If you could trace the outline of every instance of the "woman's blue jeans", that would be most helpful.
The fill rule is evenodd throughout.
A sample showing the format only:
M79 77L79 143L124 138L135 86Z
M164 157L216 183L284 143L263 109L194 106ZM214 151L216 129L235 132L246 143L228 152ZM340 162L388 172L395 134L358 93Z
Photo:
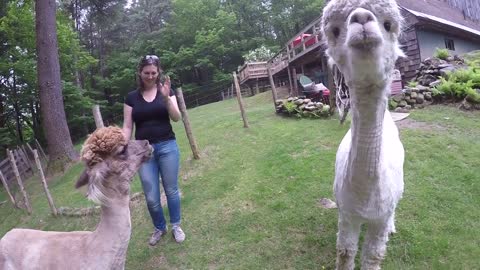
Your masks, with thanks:
M155 228L162 230L166 230L166 221L161 204L160 193L160 177L166 195L171 224L176 225L180 224L181 217L180 202L180 196L178 188L179 158L179 152L176 140L170 140L152 144L154 149L153 156L147 161L140 166L139 173L143 189L146 199L147 206Z

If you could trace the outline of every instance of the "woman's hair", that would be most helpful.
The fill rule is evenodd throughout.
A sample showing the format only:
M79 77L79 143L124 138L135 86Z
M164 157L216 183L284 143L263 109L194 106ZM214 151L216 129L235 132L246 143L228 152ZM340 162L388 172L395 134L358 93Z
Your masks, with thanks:
M160 61L158 56L154 55L147 55L143 57L142 57L139 63L137 68L137 72L136 77L139 91L143 91L144 89L144 84L140 74L145 66L153 65L157 67L158 73L159 73L157 78L156 81L157 85L159 83L162 71L161 67L160 66Z

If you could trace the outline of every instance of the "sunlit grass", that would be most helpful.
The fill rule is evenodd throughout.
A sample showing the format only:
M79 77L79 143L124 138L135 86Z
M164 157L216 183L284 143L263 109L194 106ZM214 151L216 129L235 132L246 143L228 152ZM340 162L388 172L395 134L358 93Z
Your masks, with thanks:
M321 209L317 201L323 197L333 198L332 192L335 152L348 127L339 125L338 120L307 120L286 118L275 115L269 92L245 100L250 129L245 129L235 100L220 102L189 110L190 119L202 156L201 160L193 160L181 122L174 125L182 156L180 183L182 191L183 226L188 239L180 246L169 236L152 249L147 243L152 227L145 203L141 201L132 205L132 221L133 229L127 257L127 269L323 269L334 268L337 214L335 210ZM384 269L477 269L480 240L476 235L480 224L480 181L480 143L478 135L480 131L479 113L466 113L450 107L434 106L413 112L411 119L424 122L423 128L402 128L401 135L406 151L405 174L405 193L397 211L397 233L390 240ZM52 218L48 204L37 179L31 179L28 188L35 213L29 217L24 210L14 210L8 202L0 206L0 236L15 226L51 230L93 230L98 220L98 216L78 218L70 217ZM93 205L72 187L82 169L82 165L75 165L63 176L48 182L57 206L83 207ZM140 183L137 178L133 183L132 192L141 191ZM0 202L9 199L0 191Z

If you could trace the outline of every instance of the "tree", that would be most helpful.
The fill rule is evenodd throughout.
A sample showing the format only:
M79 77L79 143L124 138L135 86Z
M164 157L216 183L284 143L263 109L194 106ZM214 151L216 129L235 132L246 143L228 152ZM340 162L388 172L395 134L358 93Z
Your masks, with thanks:
M36 17L36 38L37 60L37 70L40 101L40 106L42 117L42 125L47 141L47 149L50 158L47 171L51 173L64 169L66 164L78 159L78 153L74 150L67 123L63 102L57 39L56 22L56 5L55 0L37 0L35 5Z

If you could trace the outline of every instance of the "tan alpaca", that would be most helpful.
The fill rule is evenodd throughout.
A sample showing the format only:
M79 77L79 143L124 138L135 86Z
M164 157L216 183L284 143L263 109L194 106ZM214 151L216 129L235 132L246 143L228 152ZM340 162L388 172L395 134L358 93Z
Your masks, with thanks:
M150 157L152 150L147 141L125 141L121 129L117 127L105 127L97 130L89 136L82 149L82 159L86 164L86 168L76 183L76 188L88 184L88 198L101 204L101 218L96 230L92 232L87 231L67 232L42 231L26 229L14 229L8 232L0 241L0 270L37 270L104 269L124 269L126 254L131 232L129 201L130 182L142 162Z
M343 139L337 152L336 161L334 190L339 212L337 243L337 269L354 269L354 261L357 249L361 225L366 223L367 229L362 249L361 269L380 269L381 263L386 253L386 245L389 234L395 231L394 220L395 209L402 195L404 186L403 177L404 149L399 137L398 130L387 109L387 96L392 79L391 75L397 58L403 55L398 46L398 39L402 19L395 0L331 0L324 10L322 21L322 32L328 47L327 52L331 63L335 64L344 76L350 92L351 111L352 119L351 128Z

